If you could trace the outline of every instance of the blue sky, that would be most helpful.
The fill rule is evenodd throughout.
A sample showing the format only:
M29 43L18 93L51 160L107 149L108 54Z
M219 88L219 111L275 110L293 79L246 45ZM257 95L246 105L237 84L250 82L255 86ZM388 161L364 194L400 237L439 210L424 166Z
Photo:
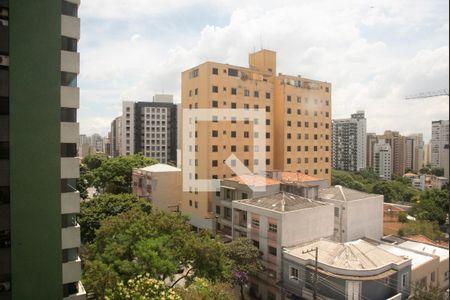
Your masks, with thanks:
M431 0L427 1L407 0L338 1L324 0L311 1L295 0L268 1L264 0L126 0L83 0L80 12L82 23L82 39L79 44L82 60L80 81L82 105L79 114L81 132L91 134L97 132L106 136L111 120L120 114L122 101L150 101L155 93L171 93L180 101L180 74L183 70L210 60L246 66L248 53L262 47L278 51L278 72L328 81L333 84L333 118L347 117L356 110L365 110L368 118L368 131L380 133L388 129L407 133L421 132L429 139L432 120L448 119L449 109L448 97L413 101L402 100L406 95L449 88L449 0Z

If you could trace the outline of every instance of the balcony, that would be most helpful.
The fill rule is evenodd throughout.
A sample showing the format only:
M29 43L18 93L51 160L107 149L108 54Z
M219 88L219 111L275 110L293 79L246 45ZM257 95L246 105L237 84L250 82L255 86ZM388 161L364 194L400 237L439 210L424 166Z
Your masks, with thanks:
M71 294L70 295L63 298L63 300L86 300L86 292L81 282L78 282L77 285L78 289L77 293Z
M66 72L79 74L80 72L80 54L76 52L62 51L61 52L61 71Z
M81 243L80 236L80 227L81 226L77 225L73 227L62 228L62 249L68 249L75 248L79 247Z
M80 211L80 196L79 192L75 192L71 193L65 193L61 194L61 214L78 214Z
M61 89L61 107L72 108L76 108L78 109L80 105L80 92L79 88L75 87L62 86Z
M72 158L68 157L70 158L61 158L61 179L64 179L79 178L80 174L80 163L78 158Z
M80 260L79 256L77 260L65 263L62 264L63 281L63 285L64 284L75 282L78 282L81 278L81 258Z
M62 36L64 36L72 38L79 40L80 38L80 20L79 18L63 15L61 17L61 32Z
M79 124L77 123L70 123L62 122L61 125L61 143L76 143L76 145L79 141Z

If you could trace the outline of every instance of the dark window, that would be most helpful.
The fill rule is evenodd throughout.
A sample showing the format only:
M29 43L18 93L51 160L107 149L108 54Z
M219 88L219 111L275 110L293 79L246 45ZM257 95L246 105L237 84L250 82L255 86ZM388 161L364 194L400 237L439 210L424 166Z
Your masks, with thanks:
M3 53L8 53L9 51L9 27L4 25L0 24L0 52Z
M218 93L219 90L217 86L213 86L212 88L212 92L214 93Z
M237 150L237 146L236 145L232 145L231 148L231 152L236 152Z
M0 159L9 159L9 142L0 142Z
M73 108L61 108L61 122L71 122L73 123L77 121L77 109Z
M269 246L268 249L269 254L273 256L277 256L277 249L273 247Z
M218 68L213 68L212 71L213 76L214 75L218 75L219 73L219 72Z
M0 69L0 97L9 97L9 71L5 69ZM0 100L0 101L4 101L2 100Z
M61 86L77 87L77 74L73 73L63 72L61 72Z
M214 108L218 108L218 101L212 101L212 107Z
M78 17L78 7L76 4L68 2L63 0L62 3L62 14L65 15L74 17Z
M259 98L259 91L254 91L254 96L255 98Z
M76 157L77 155L77 145L74 143L62 143L61 146L61 157Z
M236 135L236 131L232 131L231 133L231 137L234 138L236 138L237 134Z
M228 71L228 75L234 77L238 77L239 75L239 71L236 69L229 68Z
M233 95L237 95L237 89L236 88L232 88L231 90L231 94Z
M217 145L213 145L212 148L212 152L218 152L218 146Z
M266 93L266 99L271 99L271 94L270 93Z
M237 103L231 103L231 107L232 109L236 109L237 107Z
M212 167L218 167L218 161L217 160L213 160L212 163Z
M77 52L77 45L78 41L75 39L63 36L62 37L61 41L62 41L61 49L64 51Z
M266 106L266 112L271 112L271 107L270 106Z
M212 137L218 137L218 131L212 131Z
M0 187L0 203L9 203L10 201L10 188L8 187Z
M292 97L291 96L287 96L287 101L290 102L292 101Z
M76 191L76 189L77 179L62 179L61 182L61 193L71 193Z

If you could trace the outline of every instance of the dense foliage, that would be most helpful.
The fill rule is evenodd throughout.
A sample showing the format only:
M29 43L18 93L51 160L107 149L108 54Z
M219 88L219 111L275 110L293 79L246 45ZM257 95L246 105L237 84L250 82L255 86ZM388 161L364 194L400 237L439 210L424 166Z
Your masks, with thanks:
M80 192L80 194L83 199L87 199L87 188L92 186L101 192L114 194L131 193L132 173L133 168L140 168L158 163L156 160L145 157L141 154L138 154L130 156L124 156L113 158L109 158L103 154L94 154L83 159L80 168L80 177L77 183L77 188Z
M413 288L411 300L444 300L448 299L447 294L445 290L439 287L431 286L426 287L426 286L417 285L413 287Z
M210 299L219 300L231 300L235 299L233 288L229 283L225 282L220 282L214 283L210 281L203 278L194 278L193 283L186 288L178 288L174 290L180 295L182 299L191 300L212 300Z
M400 236L423 235L435 241L443 239L443 235L439 228L438 224L434 222L424 221L417 221L415 222L410 222L405 224L399 231Z
M88 201L81 202L81 211L77 221L81 227L81 239L84 244L92 243L95 237L95 231L100 228L100 225L102 221L112 216L116 216L122 213L130 210L134 208L139 208L147 213L151 211L151 206L149 202L130 194L122 194L118 195L106 194L102 194Z

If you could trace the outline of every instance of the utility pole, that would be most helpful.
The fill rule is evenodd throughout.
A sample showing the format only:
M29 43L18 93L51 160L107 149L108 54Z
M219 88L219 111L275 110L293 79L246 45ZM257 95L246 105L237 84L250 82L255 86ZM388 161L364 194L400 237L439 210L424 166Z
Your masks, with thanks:
M313 299L316 300L317 300L318 280L318 247L316 247L316 248L303 251L301 252L304 254L315 252L315 271L313 283Z

